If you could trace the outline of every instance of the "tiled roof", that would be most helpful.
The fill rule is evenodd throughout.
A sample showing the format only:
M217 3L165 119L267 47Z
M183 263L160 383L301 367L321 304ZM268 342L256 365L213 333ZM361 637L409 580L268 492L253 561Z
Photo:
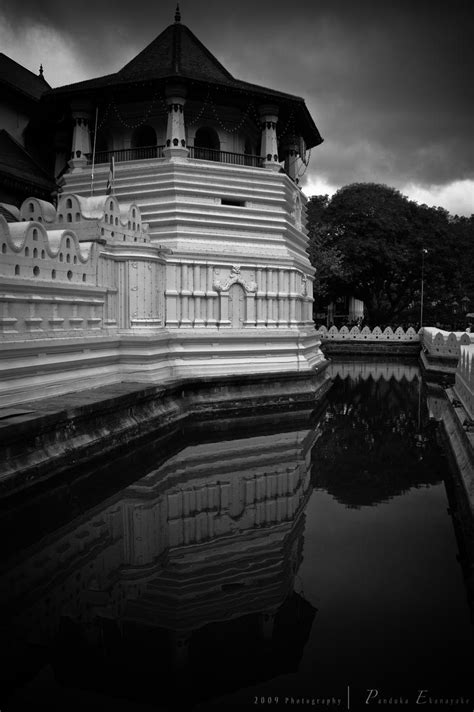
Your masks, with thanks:
M97 89L131 82L164 78L187 78L225 85L230 88L252 90L256 92L302 101L301 98L235 79L189 29L180 23L175 23L167 28L132 60L116 73L77 83L63 86L52 90L53 93L66 93L89 89Z
M21 145L14 140L6 130L2 129L0 132L0 173L21 181L34 184L46 189L52 190L55 185L53 178L48 175L34 160L25 150Z
M38 101L44 92L50 89L50 86L42 76L36 75L4 54L0 52L0 83L6 84L20 92Z

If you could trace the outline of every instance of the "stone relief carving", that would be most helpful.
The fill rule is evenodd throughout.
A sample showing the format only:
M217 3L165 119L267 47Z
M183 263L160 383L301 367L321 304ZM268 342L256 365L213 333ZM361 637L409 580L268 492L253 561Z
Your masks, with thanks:
M304 274L302 274L302 294L303 296L307 296L308 292L307 283L307 276Z
M221 280L214 280L213 287L214 290L219 292L224 291L228 291L233 284L241 284L247 293L255 292L257 289L256 283L252 281L248 282L242 277L240 265L232 265L229 276L227 278L223 283Z
M291 215L294 221L295 225L298 229L302 229L302 209L301 200L298 192L296 190L293 197L293 210L291 211Z

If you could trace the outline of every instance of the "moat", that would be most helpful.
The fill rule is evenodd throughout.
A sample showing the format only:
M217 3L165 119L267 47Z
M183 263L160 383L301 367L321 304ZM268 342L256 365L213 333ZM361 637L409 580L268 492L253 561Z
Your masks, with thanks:
M143 710L267 708L359 709L376 706L424 704L423 709L473 709L473 563L463 537L452 467L442 448L436 423L430 417L430 397L415 363L332 364L334 385L318 408L195 423L84 475L14 499L0 518L2 631L1 710Z

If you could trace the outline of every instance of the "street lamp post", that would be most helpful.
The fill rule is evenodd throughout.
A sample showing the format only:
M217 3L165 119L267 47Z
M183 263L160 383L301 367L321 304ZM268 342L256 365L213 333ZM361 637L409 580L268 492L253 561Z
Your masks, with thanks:
M428 251L424 248L422 248L421 253L422 253L421 272L421 289L420 312L420 328L424 327L423 326L423 318L424 296L424 258Z

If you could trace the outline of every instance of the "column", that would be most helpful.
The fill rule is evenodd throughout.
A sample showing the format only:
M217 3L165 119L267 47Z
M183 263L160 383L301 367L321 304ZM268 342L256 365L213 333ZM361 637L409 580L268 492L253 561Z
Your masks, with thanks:
M206 322L207 326L217 326L217 316L214 312L217 307L217 302L216 297L219 295L213 289L213 266L208 264L207 269L206 294L207 303Z
M244 327L256 327L256 297L254 293L245 293L246 305L246 319L244 322Z
M284 167L285 171L290 178L296 183L297 182L298 162L298 144L294 135L285 143L284 150L284 161L285 159Z
M275 106L265 105L260 108L260 113L262 133L261 142L261 155L263 158L263 167L275 171L279 171L280 167L279 163L276 127L278 119L278 108Z
M289 322L290 326L294 326L297 324L296 313L296 301L298 297L296 290L296 272L293 270L291 270L290 275L290 292L289 296L290 304L290 309Z
M256 326L261 327L266 326L266 320L264 310L266 294L263 287L263 268L259 267L257 269L257 275L256 279L257 283L256 304Z
M91 153L91 141L89 129L90 116L88 111L72 106L73 132L70 160L68 162L69 167L73 170L80 170L87 166L88 160L87 156Z
M181 277L180 300L181 313L180 316L180 327L190 328L192 325L189 315L189 298L191 297L192 293L189 287L189 266L186 264L181 264Z
M186 146L186 142L184 118L184 108L186 92L184 85L177 84L173 84L166 87L168 114L166 141L163 151L165 158L186 158L189 152Z
M194 327L204 327L205 324L202 311L206 309L203 304L203 300L205 296L205 292L201 288L201 267L199 264L195 264L193 268L194 272L193 279L194 312Z

